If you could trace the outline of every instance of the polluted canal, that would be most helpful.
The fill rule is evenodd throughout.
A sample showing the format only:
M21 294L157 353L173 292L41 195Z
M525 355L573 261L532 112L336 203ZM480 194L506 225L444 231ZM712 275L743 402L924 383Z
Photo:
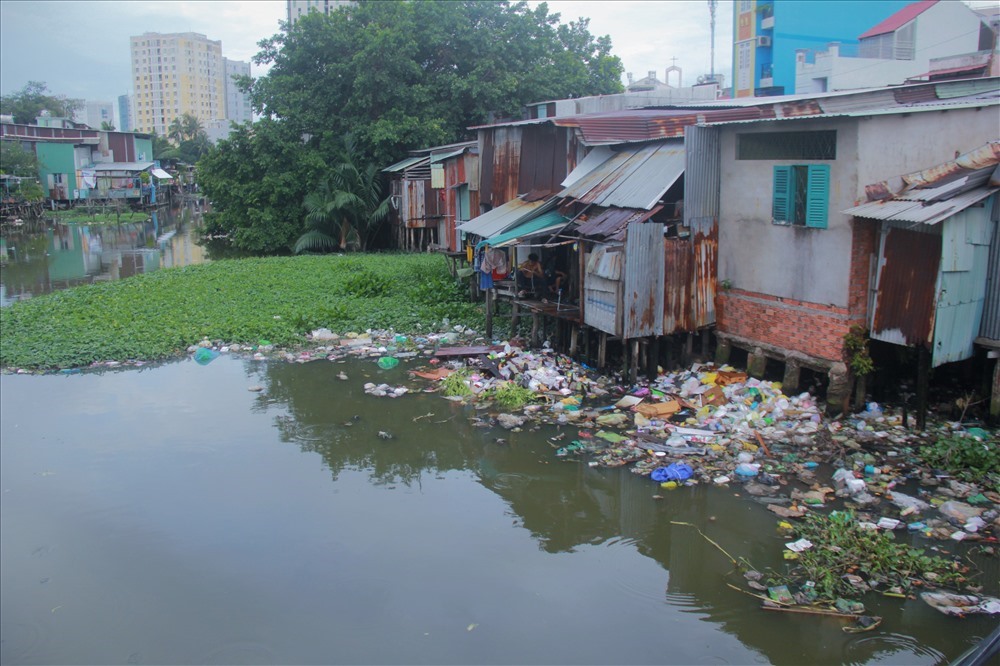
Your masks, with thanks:
M415 356L394 364L363 355L301 363L260 355L204 350L178 362L140 367L98 367L67 375L3 375L0 428L2 663L402 663L947 664L994 629L997 616L979 612L953 618L931 607L916 590L885 588L863 595L864 616L881 620L867 632L845 617L791 612L773 576L796 566L782 522L797 520L767 507L829 515L854 499L857 511L874 510L857 484L863 473L836 485L831 460L810 463L810 442L759 440L731 458L709 436L646 438L643 458L624 445L677 407L640 389L615 410L622 393L592 385L581 408L569 391L498 421L498 406L431 393L449 367ZM997 593L997 560L971 524L960 541L904 527L921 516L933 527L938 506L914 509L890 505L876 482L860 484L882 503L875 515L904 515L895 540L976 565L982 601ZM800 417L799 430L830 430L805 397L780 407ZM672 460L671 445L698 449L685 458L691 474L676 466L652 480L656 459ZM780 479L783 503L755 488L769 472ZM735 392L710 373L722 397ZM762 384L750 387L765 399L772 387ZM805 483L812 472L832 487ZM766 596L778 599L779 610L764 608Z

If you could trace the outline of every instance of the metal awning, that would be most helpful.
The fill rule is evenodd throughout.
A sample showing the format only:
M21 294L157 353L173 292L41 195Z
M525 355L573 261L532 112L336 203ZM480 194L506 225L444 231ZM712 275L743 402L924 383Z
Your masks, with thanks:
M635 221L644 221L661 210L663 206L657 206L649 211L631 209L609 208L591 217L587 220L579 223L575 230L579 235L609 240L623 240L628 223Z
M387 167L382 170L384 172L393 173L398 172L421 161L429 159L426 156L419 156L407 158Z
M154 177L161 180L172 180L173 178L169 173L157 167L154 167L151 172Z
M1000 187L973 189L946 200L928 204L922 200L899 199L871 202L843 210L843 213L857 217L880 220L907 222L918 224L934 225L958 213L988 197L995 192L1000 191Z
M574 173L567 178L572 184L556 195L561 198L571 198L583 203L606 207L632 208L649 210L653 208L667 191L683 174L685 166L685 153L683 140L672 140L625 148L612 154L606 161L574 181Z
M463 147L456 150L440 153L434 153L430 155L430 163L434 164L465 153L468 149L468 147Z
M477 249L482 246L488 244L492 247L505 247L536 236L547 235L563 227L570 221L557 211L553 210L535 217L491 238L480 241L477 245Z
M555 199L542 200L527 202L519 198L504 204L458 226L457 229L468 234L473 234L485 238L489 238L510 229L518 224L555 208Z

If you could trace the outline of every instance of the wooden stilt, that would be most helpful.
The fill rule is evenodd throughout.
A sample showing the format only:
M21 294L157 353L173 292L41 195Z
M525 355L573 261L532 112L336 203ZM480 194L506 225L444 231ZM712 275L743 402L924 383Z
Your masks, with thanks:
M646 370L645 372L648 379L655 380L658 375L658 369L660 353L660 338L653 336L649 341L647 357Z
M929 379L931 359L930 351L926 347L920 346L918 350L917 389L917 413L916 418L918 430L923 431L926 426L926 422L928 407L929 385Z
M494 304L494 297L495 289L486 289L486 336L488 340L493 340L493 326Z
M516 300L512 302L512 305L511 336L516 335L519 327L520 321L520 305Z
M530 343L532 347L537 347L540 345L539 340L540 315L537 313L532 313L532 325Z
M574 324L570 322L570 337L569 352L568 352L571 357L575 357L576 353L577 353L578 337L579 332L578 327Z
M630 383L636 383L638 376L638 368L640 360L640 341L637 337L636 339L631 340L629 359L629 370L628 374Z
M687 333L685 343L682 361L682 364L686 367L690 366L693 360L693 345L694 337L693 333Z
M709 354L710 342L710 332L708 328L703 328L701 331L701 342L700 355L703 361L710 358Z
M603 331L600 334L598 350L598 354L597 365L598 369L604 369L606 360L607 340L607 333Z

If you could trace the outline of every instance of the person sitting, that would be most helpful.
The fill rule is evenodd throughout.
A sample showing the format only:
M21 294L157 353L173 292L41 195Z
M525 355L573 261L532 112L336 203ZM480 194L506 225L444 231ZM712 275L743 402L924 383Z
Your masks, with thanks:
M518 296L523 298L529 292L539 297L547 295L547 285L543 268L536 253L531 253L526 261L522 262L518 267L516 278L517 287L519 291Z

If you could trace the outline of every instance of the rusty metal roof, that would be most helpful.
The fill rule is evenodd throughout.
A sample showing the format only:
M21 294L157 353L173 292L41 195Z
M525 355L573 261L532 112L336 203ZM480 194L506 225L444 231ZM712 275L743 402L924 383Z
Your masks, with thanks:
M683 173L685 164L683 141L665 141L622 149L614 153L603 163L590 171L559 193L557 197L574 199L580 202L605 207L631 208L650 210Z
M429 158L426 156L418 156L416 157L410 157L400 161L383 169L382 172L394 173L402 171L406 168Z
M626 208L609 208L593 216L578 225L575 231L581 235L608 240L623 240L628 222L637 221L644 221L663 208L661 206L657 206L649 211Z
M863 218L906 222L933 225L981 201L1000 189L1000 188L979 188L956 195L946 200L930 203L918 200L906 200L896 199L885 202L881 201L871 202L841 211L847 214Z
M556 126L579 128L584 143L591 145L613 144L683 137L684 127L701 123L711 123L745 119L775 117L774 108L767 106L762 108L755 107L725 108L705 110L689 109L637 109L581 115L552 119Z

